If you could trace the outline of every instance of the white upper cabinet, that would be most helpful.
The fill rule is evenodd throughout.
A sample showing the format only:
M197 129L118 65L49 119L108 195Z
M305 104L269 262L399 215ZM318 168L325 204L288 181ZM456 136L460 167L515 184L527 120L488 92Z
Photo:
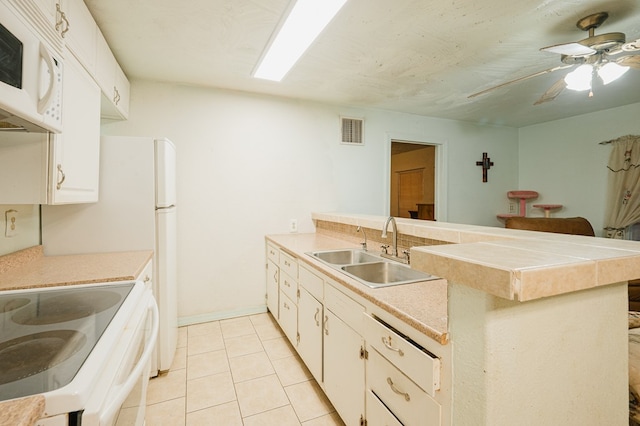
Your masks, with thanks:
M129 108L129 97L130 87L129 82L115 58L104 37L99 30L97 36L96 69L95 78L103 93L103 100L101 108L101 116L104 118L117 119L128 118Z
M98 28L93 18L85 4L82 0L62 0L59 2L61 11L60 15L64 18L59 26L61 32L67 30L64 36L68 49L73 52L85 68L93 75L95 74L96 58L96 44Z
M100 152L100 90L91 77L73 57L68 57L65 63L63 86L63 133L54 135L49 147L49 191L48 204L82 203L98 201L99 156Z

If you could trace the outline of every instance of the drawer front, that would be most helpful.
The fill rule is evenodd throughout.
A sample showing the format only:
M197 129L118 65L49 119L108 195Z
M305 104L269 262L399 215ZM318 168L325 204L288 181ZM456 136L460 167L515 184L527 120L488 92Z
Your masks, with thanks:
M440 389L440 362L439 358L434 357L409 342L394 330L365 313L363 314L364 330L364 336L368 344L376 349L381 354L408 376L430 395L435 396L435 392Z
M374 349L370 348L367 364L367 380L368 388L374 392L391 412L405 425L435 426L441 423L441 406L425 392L408 378Z
M277 265L279 264L279 249L274 246L274 245L267 243L266 249L267 251L267 258L271 260Z
M364 307L325 281L324 292L324 300L325 308L330 310L344 322L357 332L358 334L362 335L362 314L365 309Z
M367 390L366 395L366 410L367 426L404 426L400 422L376 396L371 390Z
M280 250L279 259L279 265L282 270L292 277L297 280L298 276L298 267L297 260L291 256Z
M318 300L321 301L324 299L323 294L324 294L323 287L323 278L317 275L313 272L308 269L304 265L300 265L299 270L298 282L300 286L304 287L310 294Z
M297 345L296 337L297 333L297 306L281 291L279 299L280 304L279 309L279 322L282 329L294 347Z
M290 299L297 302L297 281L287 274L280 270L279 278L280 290L286 294Z

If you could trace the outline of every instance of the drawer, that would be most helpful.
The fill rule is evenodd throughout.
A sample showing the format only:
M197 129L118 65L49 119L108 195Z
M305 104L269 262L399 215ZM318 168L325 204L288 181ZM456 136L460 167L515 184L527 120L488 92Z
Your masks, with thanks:
M274 246L274 245L267 243L266 247L267 253L267 258L271 260L277 265L279 264L279 249Z
M362 315L365 309L364 307L343 293L338 290L330 284L329 285L330 279L324 284L324 302L325 308L330 310L345 323L355 330L358 334L362 335Z
M313 296L318 300L321 301L324 299L323 294L323 278L317 275L313 272L303 265L300 265L299 269L298 284L303 287Z
M298 276L298 267L297 260L293 257L280 250L279 257L279 264L280 268L290 276L296 280L297 280Z
M431 426L440 425L441 419L441 408L438 403L374 349L370 348L366 369L366 378L368 389L374 392L386 407L399 419L402 424L409 425Z
M280 270L279 279L279 286L281 291L289 297L292 301L297 301L297 284L296 280L291 277L286 273Z
M367 390L366 395L366 410L367 426L404 426L400 422L376 396L371 390Z
M428 393L434 397L436 391L440 389L440 359L431 355L418 345L411 342L398 331L364 313L363 318L364 328L363 335L368 344L375 349Z

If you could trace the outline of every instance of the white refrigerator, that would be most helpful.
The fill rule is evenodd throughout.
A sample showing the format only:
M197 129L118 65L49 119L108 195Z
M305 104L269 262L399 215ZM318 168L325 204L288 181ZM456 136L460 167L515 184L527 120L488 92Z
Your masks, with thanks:
M170 140L141 137L102 137L100 151L99 202L91 204L52 206L42 205L42 241L46 255L145 250L154 250L153 263L154 267L153 290L159 309L160 323L156 357L152 358L152 376L171 367L177 344L176 201L176 149Z

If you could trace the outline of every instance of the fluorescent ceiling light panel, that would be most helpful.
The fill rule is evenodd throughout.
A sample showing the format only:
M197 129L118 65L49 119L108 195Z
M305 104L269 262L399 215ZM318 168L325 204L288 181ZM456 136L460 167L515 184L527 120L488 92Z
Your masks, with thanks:
M348 0L297 0L284 23L270 45L253 76L258 78L276 81L280 81L295 64L302 55Z

